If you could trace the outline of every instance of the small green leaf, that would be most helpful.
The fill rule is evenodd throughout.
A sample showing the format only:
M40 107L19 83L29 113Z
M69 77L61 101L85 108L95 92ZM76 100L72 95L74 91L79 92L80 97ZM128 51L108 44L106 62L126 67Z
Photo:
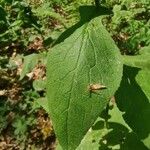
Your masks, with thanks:
M33 84L33 88L37 91L41 91L46 89L46 81L44 80L40 79L38 80L34 80Z
M41 106L42 106L44 110L48 113L49 113L48 101L46 97L42 97L42 98L37 99L37 103Z
M31 72L34 67L35 67L38 62L38 54L32 54L24 57L24 62L22 71L20 76L20 80L21 80L25 77L27 73Z
M57 45L49 52L47 70L47 94L49 106L50 115L52 119L53 125L60 144L64 150L74 150L80 143L84 136L95 121L99 115L106 105L108 101L114 94L118 87L119 86L122 74L122 66L120 54L118 49L114 43L110 36L104 27L101 22L101 17L98 17L86 23L75 31L74 33L63 42ZM95 92L91 92L89 88L91 84L106 86L106 89L100 89Z
M47 55L48 54L42 53L38 54L33 54L25 56L24 59L23 68L20 76L20 80L21 80L25 77L27 73L31 72L38 63L39 62L43 64L46 64L47 58L46 59Z

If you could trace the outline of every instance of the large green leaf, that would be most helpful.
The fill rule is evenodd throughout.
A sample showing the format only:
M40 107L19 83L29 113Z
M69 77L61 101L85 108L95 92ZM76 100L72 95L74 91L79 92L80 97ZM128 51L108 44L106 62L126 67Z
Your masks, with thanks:
M47 70L47 95L50 112L54 128L60 144L64 150L74 150L80 143L82 139L86 133L95 121L99 115L106 105L108 101L114 94L118 87L119 86L122 74L122 66L120 54L118 49L114 43L110 36L103 26L101 22L101 17L97 17L84 24L79 28L69 37L63 42L57 45L49 52ZM106 86L106 89L101 89L94 92L90 92L89 88L90 84L98 84Z
M137 135L139 140L143 141L144 144L150 149L150 102L150 87L149 89L150 81L150 71L146 70L140 70L139 68L127 66L124 66L124 70L123 81L122 79L121 85L116 94L116 98L119 109L124 112L124 115L123 116L126 122Z
M118 105L121 110L125 112L124 117L124 118L128 124L132 129L137 134L139 138L147 147L148 148L150 148L150 118L149 120L150 112L150 87L149 89L150 81L150 46L146 46L148 47L145 47L140 50L140 54L136 56L124 56L124 63L130 66L124 66L124 74L122 82L120 87L116 94L117 98Z

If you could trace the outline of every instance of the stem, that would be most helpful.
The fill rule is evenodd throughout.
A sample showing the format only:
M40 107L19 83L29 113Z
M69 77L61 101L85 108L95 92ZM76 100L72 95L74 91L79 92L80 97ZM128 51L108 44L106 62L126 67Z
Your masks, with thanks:
M95 0L95 4L98 9L100 5L100 0Z

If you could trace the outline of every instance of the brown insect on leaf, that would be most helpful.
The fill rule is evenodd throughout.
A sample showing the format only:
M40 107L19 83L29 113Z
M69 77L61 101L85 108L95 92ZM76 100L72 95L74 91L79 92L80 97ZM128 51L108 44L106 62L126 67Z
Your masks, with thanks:
M108 88L106 86L99 84L90 84L88 87L88 88L90 92L94 92L98 90L102 90Z

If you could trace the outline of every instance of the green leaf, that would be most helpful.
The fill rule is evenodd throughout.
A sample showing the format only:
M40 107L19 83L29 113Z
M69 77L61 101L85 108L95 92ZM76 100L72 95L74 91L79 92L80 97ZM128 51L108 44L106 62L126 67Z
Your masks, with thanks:
M99 118L88 132L84 139L83 140L81 144L78 148L77 150L97 150L101 149L103 150L105 146L105 149L113 148L114 147L119 146L121 145L121 141L120 139L126 135L129 131L129 129L127 125L124 121L122 117L122 114L115 105L115 107L111 110L109 112L110 118L108 122L107 121L108 127L108 128L105 127L105 123L104 119ZM124 130L124 134L123 132Z
M46 64L47 59L46 61L47 54L43 53L39 53L41 54L33 54L25 56L24 59L23 68L20 76L20 80L21 80L25 77L27 73L31 72L37 64L39 62L43 64Z
M140 54L135 56L126 56L128 55L124 56L123 55L124 63L124 64L134 67L138 67L144 69L150 69L150 46L146 46L148 47L145 47L140 50Z
M25 116L21 116L23 117L16 118L16 119L12 124L12 125L15 129L14 133L18 140L22 140L25 139L27 132L27 124Z
M145 123L143 128L148 132L149 132L147 136L146 137L142 139L143 143L150 149L150 121L148 118L150 115L150 85L149 87L150 83L150 70L141 70L136 77L136 80L139 85L141 88L143 92L146 96L148 101L149 101L149 103L142 112L143 115L146 116L145 119L147 119L149 120L144 120L144 118L143 116L144 123Z
M57 45L50 51L48 56L47 75L47 95L49 106L50 115L52 119L53 124L56 134L61 145L65 150L72 150L76 148L80 143L82 139L89 129L93 124L99 115L106 105L108 101L114 94L118 87L119 86L122 74L122 66L120 54L118 49L114 43L110 36L103 26L101 22L101 17L98 17L86 23L75 31L74 33L63 42ZM89 91L89 84L98 84L106 86L106 89L98 90L93 93Z
M44 80L40 79L38 80L34 80L33 84L33 88L37 91L41 91L46 89L46 81Z
M136 77L136 80L139 85L147 97L148 97L148 98L150 102L150 85L149 87L150 80L149 82L150 76L150 70L141 70Z
M45 19L45 17L50 17L56 19L54 20L58 20L62 23L66 22L65 21L64 17L62 17L59 13L55 12L49 4L49 1L48 3L46 2L44 3L39 7L35 9L33 9L33 12L39 17L41 17Z
M99 145L99 142L101 138L102 140L102 136L106 135L108 132L109 131L105 128L104 127L104 121L102 119L98 118L96 122L94 123L93 128L94 128L98 126L98 127L99 128L95 129L90 128L90 129L82 141L80 145L76 150L99 150L100 143ZM62 150L62 149L59 143L56 148L58 150Z
M31 72L32 70L38 62L38 58L37 60L38 56L38 54L32 54L24 57L24 62L22 71L20 76L20 80L21 80L25 77L27 73Z
M6 21L6 16L7 14L3 7L0 5L0 22L2 20Z
M48 101L46 97L42 97L38 99L37 98L37 103L41 106L42 106L45 111L49 114L49 112Z
M121 85L118 90L116 94L116 98L119 109L124 112L123 118L124 118L126 122L130 127L137 135L139 140L143 141L143 142L147 148L150 148L150 118L149 120L150 112L150 87L149 89L150 81L150 71L146 70L148 69L140 71L140 69L135 67L125 66L124 67L124 73Z
M95 149L96 150L121 150L128 150L132 149L141 150L148 150L140 140L139 140L137 135L135 134L124 120L124 119L122 116L123 112L119 111L119 110L115 103L113 110L109 110L110 119L108 119L107 126L107 132L105 131L106 135L105 133L100 139L100 144L99 148ZM96 129L99 130L99 128Z
M128 150L128 149L147 150L147 149L144 145L132 131L128 125L125 122L122 116L123 113L120 111L119 110L115 104L112 110L109 110L109 114L110 118L107 123L107 129L105 126L106 123L104 119L100 118L97 119L97 120L92 127L88 132L82 141L80 145L77 149L78 150L117 150L121 149ZM56 148L58 150L62 150L62 149L59 144L58 144Z

